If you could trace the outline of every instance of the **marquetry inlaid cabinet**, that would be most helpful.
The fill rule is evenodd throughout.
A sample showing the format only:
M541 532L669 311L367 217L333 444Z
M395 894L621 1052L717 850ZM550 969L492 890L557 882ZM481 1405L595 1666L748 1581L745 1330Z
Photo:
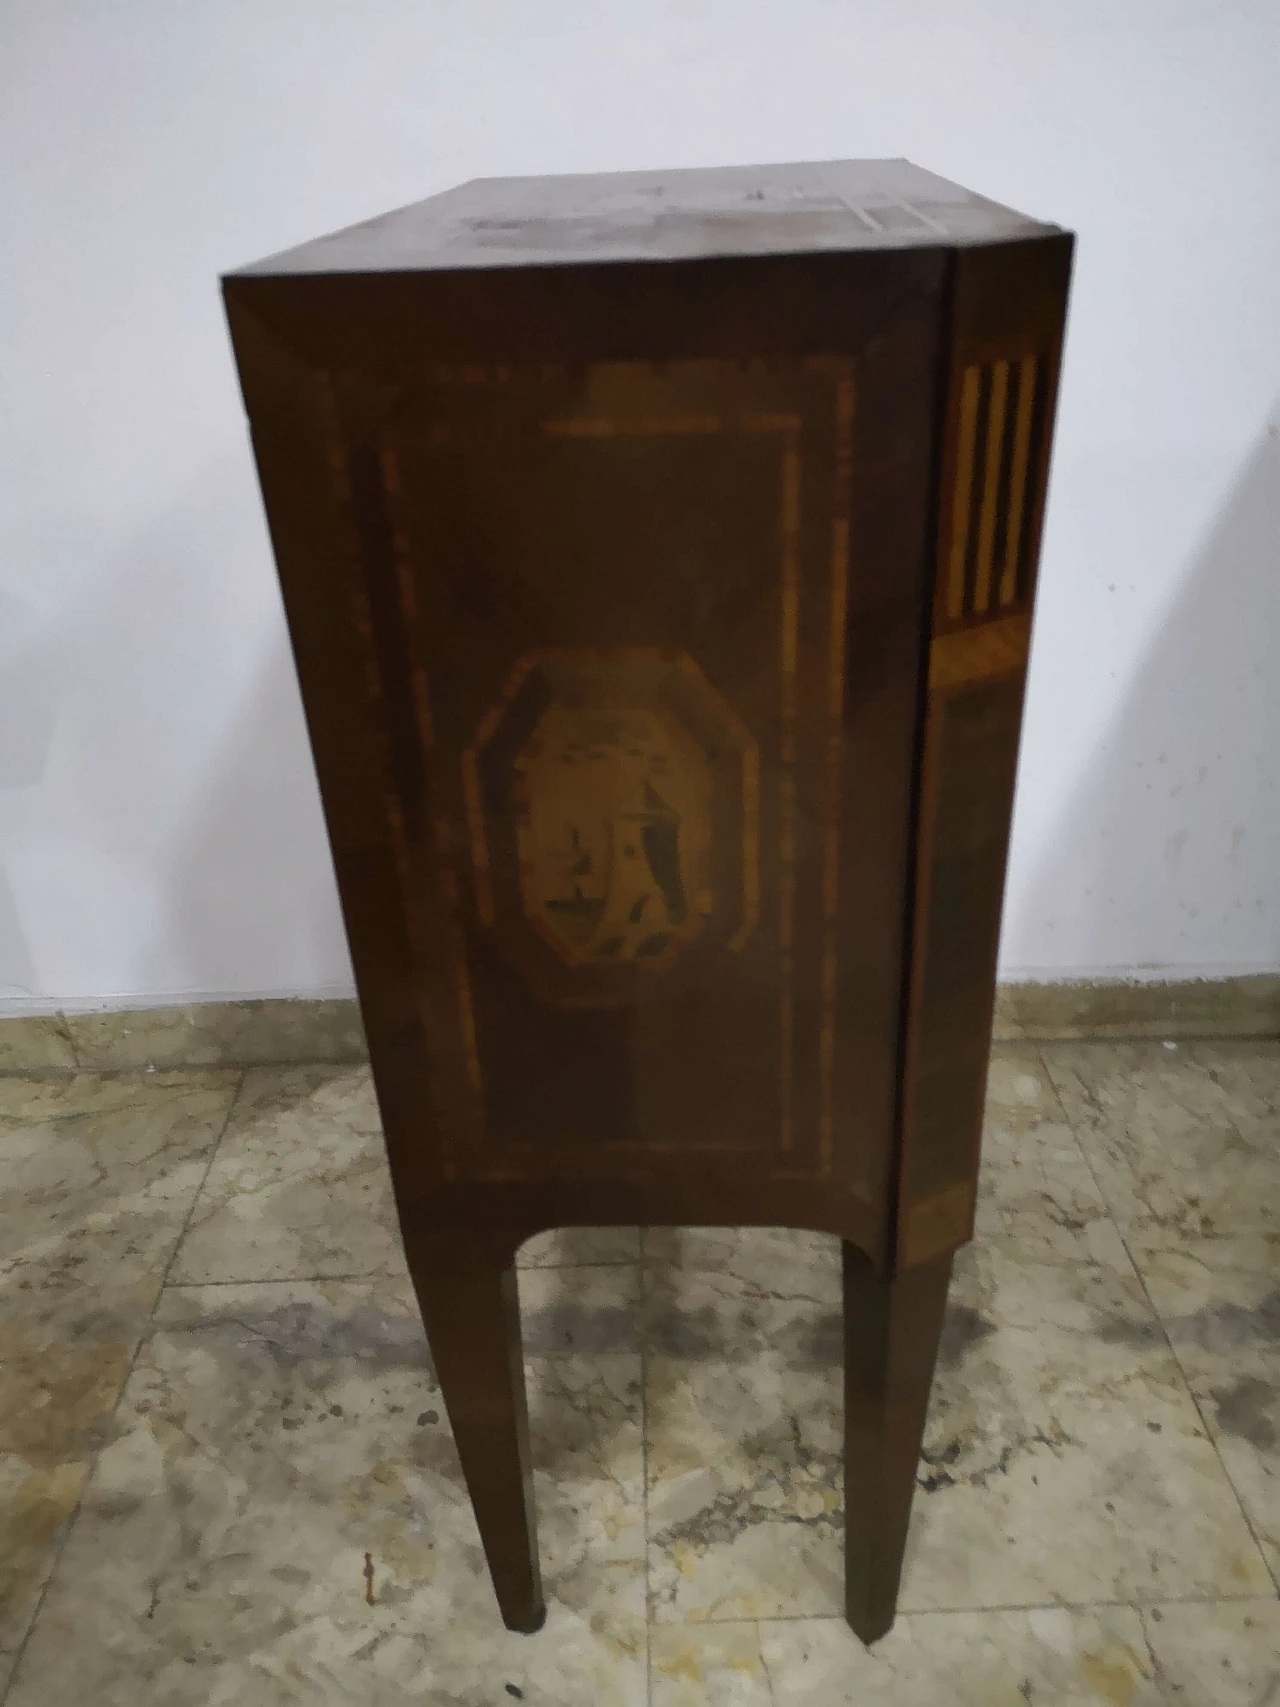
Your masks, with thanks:
M521 1630L542 1620L513 1262L530 1233L567 1224L783 1224L833 1232L845 1242L848 1617L867 1641L889 1627L952 1252L970 1236L1006 853L1072 239L907 164L889 161L476 182L228 275L225 295L335 861L410 1265L504 1617Z

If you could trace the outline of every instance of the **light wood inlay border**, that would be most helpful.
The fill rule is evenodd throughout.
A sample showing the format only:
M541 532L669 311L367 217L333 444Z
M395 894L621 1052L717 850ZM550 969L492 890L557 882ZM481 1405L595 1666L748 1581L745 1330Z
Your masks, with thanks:
M852 379L843 378L836 384L836 441L831 552L827 700L826 809L823 876L823 946L821 974L819 1158L820 1171L829 1173L833 1158L834 1132L834 1080L838 975L838 947L841 780L843 765L846 634L850 541L850 491L852 478L855 395Z
M983 618L1017 607L1026 600L1032 542L1027 537L1028 506L1043 434L1048 365L1040 355L1025 355L967 364L961 375L954 403L954 454L939 563L938 614L950 625Z
M774 434L781 438L779 636L780 693L779 778L779 899L781 1104L778 1141L784 1154L795 1148L794 1066L796 1039L795 978L795 919L798 845L797 796L802 472L802 415L794 411L731 409L708 412L543 417L534 429L551 438L588 439L706 435L737 432ZM839 824L849 560L849 500L853 455L854 390L848 363L823 358L796 364L797 377L826 375L835 379L835 486L830 557L825 774L826 817L822 860L823 937L820 968L820 1089L818 1151L820 1168L830 1169L834 1137L835 1004L838 984ZM462 791L471 848L475 905L480 923L489 928L496 923L479 758L529 666L521 660L498 703L489 709L462 757ZM760 901L758 838L760 779L758 751L751 740L744 746L742 783L744 828L743 921L728 947L744 947L758 918ZM468 1079L479 1092L481 1080L473 1009L463 952L459 970L460 1016ZM506 382L521 377L515 369L468 369L434 375L442 382ZM407 539L396 533L397 557L404 559L398 586L406 621L412 625L414 598ZM414 667L414 706L424 742L430 743L431 715L425 671ZM393 508L400 478L392 453L383 452L384 489ZM433 445L453 437L447 422L435 421L430 436Z

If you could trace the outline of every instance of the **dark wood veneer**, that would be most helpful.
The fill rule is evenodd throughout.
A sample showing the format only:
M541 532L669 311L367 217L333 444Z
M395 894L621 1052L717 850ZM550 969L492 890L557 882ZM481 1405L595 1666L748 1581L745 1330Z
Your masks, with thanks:
M340 887L409 1261L505 1621L526 1630L542 1620L513 1265L519 1243L546 1226L601 1223L786 1224L835 1233L845 1241L848 1619L867 1641L889 1626L952 1253L970 1236L1008 831L1072 239L896 160L793 167L480 182L229 275L223 285Z

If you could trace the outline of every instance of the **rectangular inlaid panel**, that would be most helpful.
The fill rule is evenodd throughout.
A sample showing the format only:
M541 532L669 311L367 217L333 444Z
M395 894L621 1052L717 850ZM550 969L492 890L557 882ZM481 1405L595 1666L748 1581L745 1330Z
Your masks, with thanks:
M540 1149L753 1150L801 1167L823 1166L833 1142L845 658L855 383L851 365L828 361L781 372L704 363L601 365L584 378L553 370L443 369L391 410L349 458L370 593L371 627L398 741L416 747L427 784L433 840L448 851L454 1029L472 1103L459 1162L488 1168L537 1164Z

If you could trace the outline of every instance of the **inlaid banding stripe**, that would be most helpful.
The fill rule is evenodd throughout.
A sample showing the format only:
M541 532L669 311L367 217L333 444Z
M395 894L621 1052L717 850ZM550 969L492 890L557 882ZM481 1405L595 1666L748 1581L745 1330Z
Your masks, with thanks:
M1029 356L1018 363L1017 392L1012 442L1007 520L999 597L1002 607L1014 603L1018 595L1018 574L1023 518L1027 487L1033 413L1038 363Z
M947 614L955 620L965 613L966 564L969 535L970 500L981 376L979 368L975 365L966 369L961 388L957 437L957 451L953 503L947 602Z
M950 623L996 614L1024 602L1029 589L1033 554L1034 490L1046 416L1046 365L1037 355L967 365L961 377L955 409L955 461L942 573L944 614Z
M1005 409L1008 385L1008 362L1000 361L995 363L990 376L986 422L985 462L977 536L977 546L972 608L977 613L984 613L990 606L993 558L995 545L1000 468L1005 426Z
M795 1036L794 1007L794 940L796 833L796 738L800 557L800 456L794 436L787 442L782 461L781 511L783 562L780 620L781 728L780 757L780 847L779 938L782 997L780 1019L780 1147L785 1153L794 1141L794 1101L792 1080Z

